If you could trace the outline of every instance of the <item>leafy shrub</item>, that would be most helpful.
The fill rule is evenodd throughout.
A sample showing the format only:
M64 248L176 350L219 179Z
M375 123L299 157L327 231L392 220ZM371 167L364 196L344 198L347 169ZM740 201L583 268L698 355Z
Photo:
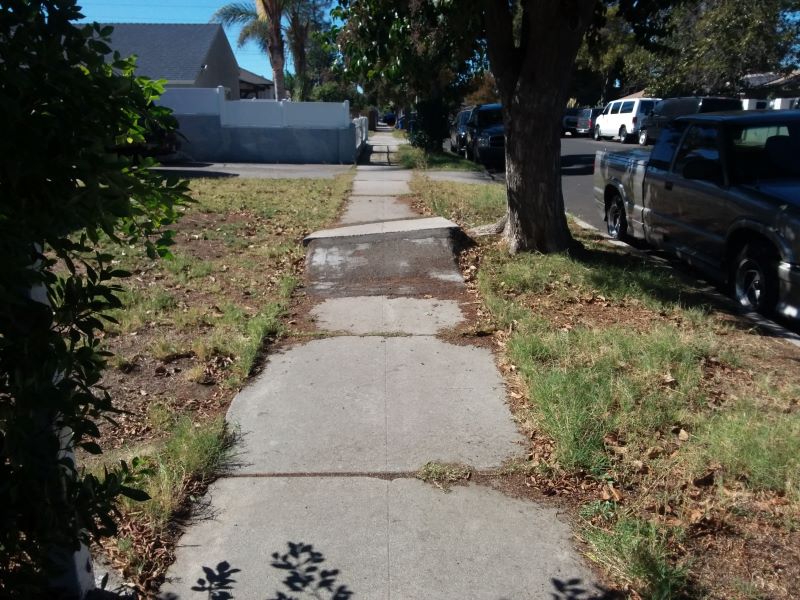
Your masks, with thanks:
M91 538L114 532L115 498L121 494L140 499L146 495L127 486L129 475L125 467L100 478L77 471L69 449L78 447L99 454L97 420L114 411L108 393L98 386L106 358L98 343L105 311L121 306L116 278L127 275L114 267L113 256L100 248L111 241L128 244L142 240L152 256L167 254L170 237L162 228L176 219L176 206L187 200L184 183L168 182L147 170L152 159L133 160L127 148L142 147L152 131L171 131L175 124L168 110L152 105L162 89L160 83L134 77L134 61L111 54L108 44L112 28L96 25L77 27L72 22L82 17L74 0L7 0L0 6L0 153L0 254L0 431L0 597L54 597L57 593L43 591L62 567L60 558Z

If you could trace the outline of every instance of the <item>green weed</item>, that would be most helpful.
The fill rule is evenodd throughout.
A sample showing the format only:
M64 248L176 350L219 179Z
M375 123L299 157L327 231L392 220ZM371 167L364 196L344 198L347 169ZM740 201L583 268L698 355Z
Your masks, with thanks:
M591 526L584 529L583 534L591 548L591 557L634 585L640 591L642 596L654 600L672 600L682 595L687 585L687 571L685 567L676 564L668 552L668 534L655 525L630 517L625 516L617 520L613 528L607 529Z

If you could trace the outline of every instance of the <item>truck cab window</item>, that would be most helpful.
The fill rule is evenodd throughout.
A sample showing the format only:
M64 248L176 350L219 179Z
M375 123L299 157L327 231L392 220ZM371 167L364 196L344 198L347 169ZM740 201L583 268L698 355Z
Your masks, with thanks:
M677 153L673 169L675 173L681 174L685 179L708 181L720 184L722 183L722 171L719 148L719 136L717 127L702 125L694 125L689 128Z
M667 171L669 170L674 154L685 128L685 123L674 123L669 125L664 129L652 151L649 163L649 167Z

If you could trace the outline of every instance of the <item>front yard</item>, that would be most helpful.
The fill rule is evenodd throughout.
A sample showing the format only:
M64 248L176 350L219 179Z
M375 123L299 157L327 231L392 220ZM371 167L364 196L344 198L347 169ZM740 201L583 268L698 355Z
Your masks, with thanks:
M108 327L104 346L113 353L103 384L108 387L120 414L113 416L119 426L102 429L102 463L87 457L88 468L97 470L124 459L131 465L136 483L152 497L148 502L126 504L119 534L105 543L106 555L142 590L152 592L172 559L172 544L176 534L176 521L186 516L190 498L197 496L226 463L231 438L237 434L227 429L222 418L232 398L258 366L265 348L290 326L289 305L292 293L300 282L305 253L300 242L305 234L331 224L348 194L353 174L329 180L292 180L200 179L191 181L191 194L195 201L176 225L172 260L153 261L132 248L120 257L120 267L134 274L123 282L125 307L114 314L119 324Z

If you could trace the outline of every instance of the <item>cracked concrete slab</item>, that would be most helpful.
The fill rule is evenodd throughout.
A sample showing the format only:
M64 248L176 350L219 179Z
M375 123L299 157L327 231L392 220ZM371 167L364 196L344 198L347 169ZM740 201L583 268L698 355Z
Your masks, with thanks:
M385 296L363 296L328 299L312 309L311 314L315 319L318 327L332 331L343 331L357 335L383 333L401 333L413 335L434 335L444 329L453 327L462 321L464 317L457 301L450 300L409 298L389 298Z
M357 180L353 181L352 196L362 195L373 196L396 196L410 194L411 191L406 181L386 180L378 180L372 181Z
M310 472L381 472L414 471L430 460L464 463L479 468L495 467L523 452L522 440L505 403L504 387L489 350L468 346L456 346L431 337L342 337L315 340L272 357L261 375L235 398L228 412L228 420L241 429L242 440L237 454L237 474Z
M463 289L463 280L454 255L455 242L449 230L440 229L413 233L400 233L393 235L322 239L312 242L306 261L306 269L309 291L316 296L331 297L386 295L421 296L428 294L439 297L446 297Z
M354 196L348 203L344 213L340 219L340 223L344 225L369 223L396 220L407 220L420 216L412 210L408 204L398 200L392 196Z
M206 578L203 566L216 571L223 560L231 570L231 598L254 599L276 596L278 592L291 593L283 582L290 571L274 567L273 553L287 554L289 542L311 545L318 556L320 569L335 570L335 586L345 586L355 597L372 600L405 599L445 600L475 598L496 600L551 597L561 591L558 587L571 580L573 588L591 589L592 576L568 550L571 534L555 510L508 497L494 490L473 485L456 487L448 494L414 479L381 480L373 477L230 478L218 481L210 488L212 518L195 524L181 539L176 563L169 569L161 597L177 600L200 600L208 597L207 591L193 590L198 578Z

